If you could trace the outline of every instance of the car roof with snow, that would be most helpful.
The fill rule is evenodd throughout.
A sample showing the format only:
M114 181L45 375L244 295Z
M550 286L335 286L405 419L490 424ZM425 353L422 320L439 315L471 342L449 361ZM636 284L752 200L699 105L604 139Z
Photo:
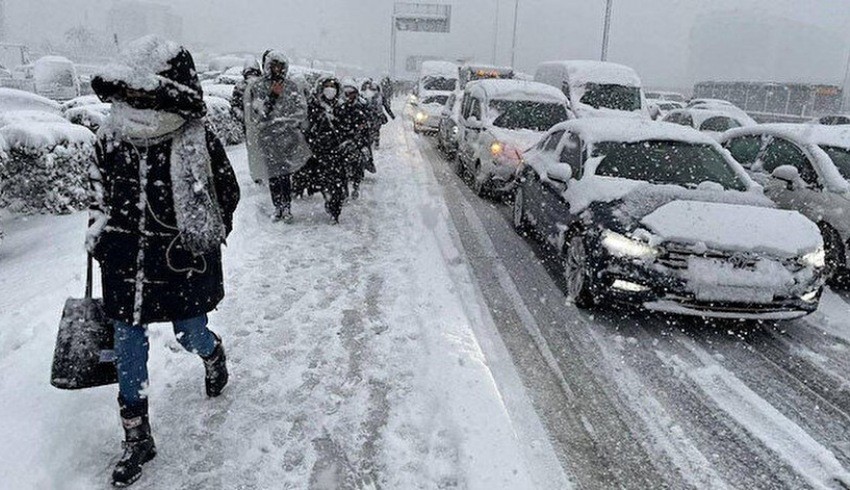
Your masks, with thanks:
M690 127L671 123L647 120L604 118L586 118L568 121L558 124L551 129L550 133L563 130L576 134L587 143L616 142L632 143L643 141L675 141L696 144L716 145L716 141L709 136Z
M630 67L616 63L588 60L569 60L567 61L555 61L542 63L540 66L559 66L565 69L569 76L571 84L580 85L587 83L601 83L614 84L631 87L641 87L641 81L635 70Z
M485 92L487 98L491 100L542 100L559 103L566 103L568 98L559 90L551 86L542 83L516 80L494 79L487 79L471 82L467 85L466 91L471 92L479 90Z
M829 126L814 124L774 123L745 128L736 128L724 133L724 140L744 135L763 134L782 137L802 145L816 145L833 146L850 149L850 128L842 126Z
M671 111L666 117L676 114L687 114L691 116L695 125L698 126L710 119L717 117L722 117L731 119L737 122L743 126L751 126L755 124L753 120L749 118L745 118L740 114L734 112L714 109L707 109L693 107L689 108L684 108Z
M0 111L25 110L41 110L56 113L61 113L60 104L45 97L32 93L20 90L8 88L0 88Z

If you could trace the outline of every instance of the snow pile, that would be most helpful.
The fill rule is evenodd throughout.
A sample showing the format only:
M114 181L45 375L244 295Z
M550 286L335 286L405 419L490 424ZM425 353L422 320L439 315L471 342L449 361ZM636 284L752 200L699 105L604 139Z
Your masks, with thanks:
M617 85L629 87L641 87L641 80L635 71L631 68L627 66L615 63L589 60L573 60L571 61L559 62L568 72L571 86L581 86L591 83Z
M87 173L89 165L95 157L95 135L84 127L66 123L40 123L36 122L11 124L0 129L0 135L8 149L6 158L0 161L0 207L6 207L13 212L36 213L40 212L63 213L85 208L87 204Z
M485 92L489 100L526 101L561 103L566 104L567 100L566 96L559 90L549 85L537 82L531 82L514 80L492 79L488 79L471 82L467 85L467 90L473 90L478 87Z
M96 95L86 95L77 97L61 104L61 109L63 112L80 107L100 104L101 102L100 98Z
M781 258L794 258L814 251L823 245L817 225L795 211L731 204L677 200L664 205L642 219L642 223L664 241L691 244L703 244L710 249L772 255Z
M207 96L203 97L207 107L207 120L212 127L214 132L225 145L231 145L240 143L244 141L245 137L244 131L241 124L235 119L231 110L231 105L229 101L220 97L212 96Z
M0 113L0 128L15 124L38 123L65 123L66 121L63 117L55 113L47 112L36 110L18 110L14 111L7 111Z
M96 134L101 126L107 121L111 110L111 104L107 103L98 103L98 104L82 106L66 110L65 115L66 119L74 124L84 126Z

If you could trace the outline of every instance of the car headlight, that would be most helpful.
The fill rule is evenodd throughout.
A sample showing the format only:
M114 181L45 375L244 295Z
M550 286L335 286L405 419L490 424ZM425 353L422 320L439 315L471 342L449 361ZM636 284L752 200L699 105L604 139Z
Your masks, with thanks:
M454 125L452 129L452 131L454 135L458 135L459 133L459 127L456 125Z
M659 253L657 249L641 241L633 239L618 233L606 229L602 234L602 244L611 254L617 257L628 257L649 260L656 258Z
M416 121L421 123L428 119L428 115L426 113L422 112L417 112L415 116Z
M815 251L811 252L800 257L799 261L803 266L809 267L820 268L825 267L826 263L825 249L821 247Z
M501 143L497 141L498 142L493 142L490 147L490 151L491 153L494 157L498 156L502 154L504 150L504 145Z

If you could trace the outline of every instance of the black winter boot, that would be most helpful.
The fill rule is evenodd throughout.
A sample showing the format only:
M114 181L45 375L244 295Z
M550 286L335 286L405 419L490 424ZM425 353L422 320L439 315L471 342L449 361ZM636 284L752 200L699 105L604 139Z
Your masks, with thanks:
M119 396L119 403L121 407L121 416L126 438L122 444L124 452L121 458L115 467L112 477L112 484L117 487L125 487L131 485L141 477L142 471L142 466L156 456L156 450L154 441L152 437L148 414L148 404L146 400L139 407L129 407L123 403Z
M218 335L214 334L216 338L216 346L213 352L210 356L203 359L206 372L205 381L206 392L209 397L215 397L219 396L225 387L229 379L229 375L226 364L226 357L222 341Z

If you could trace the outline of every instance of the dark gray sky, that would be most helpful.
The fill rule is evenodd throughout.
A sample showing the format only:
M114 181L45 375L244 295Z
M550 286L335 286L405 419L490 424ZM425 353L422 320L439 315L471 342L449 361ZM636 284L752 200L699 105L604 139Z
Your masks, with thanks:
M268 46L294 48L303 54L345 60L377 70L385 70L389 56L390 17L394 0L173 0L167 3L184 16L186 42L200 41L217 50L260 50ZM805 64L808 76L835 83L842 79L846 55L850 50L850 0L614 0L613 31L609 59L634 66L641 74L647 85L684 86L691 84L689 71L691 29L700 17L714 12L755 21L774 17L785 18L817 28L837 44L821 62ZM538 62L551 59L594 58L599 56L604 0L520 0L517 66L530 73ZM402 51L423 54L435 47L447 55L474 57L489 63L492 56L496 0L440 0L454 6L453 32L450 36L400 40ZM7 0L10 20L15 23L13 32L29 41L52 36L79 22L102 23L103 13L113 0ZM501 0L497 63L509 63L514 0ZM738 47L742 52L765 49L742 42ZM768 65L761 74L766 78L777 77ZM807 46L803 46L795 56L805 56ZM812 50L823 51L822 46L813 43ZM785 60L783 66L794 65L795 60ZM800 38L800 43L808 43L810 38Z

